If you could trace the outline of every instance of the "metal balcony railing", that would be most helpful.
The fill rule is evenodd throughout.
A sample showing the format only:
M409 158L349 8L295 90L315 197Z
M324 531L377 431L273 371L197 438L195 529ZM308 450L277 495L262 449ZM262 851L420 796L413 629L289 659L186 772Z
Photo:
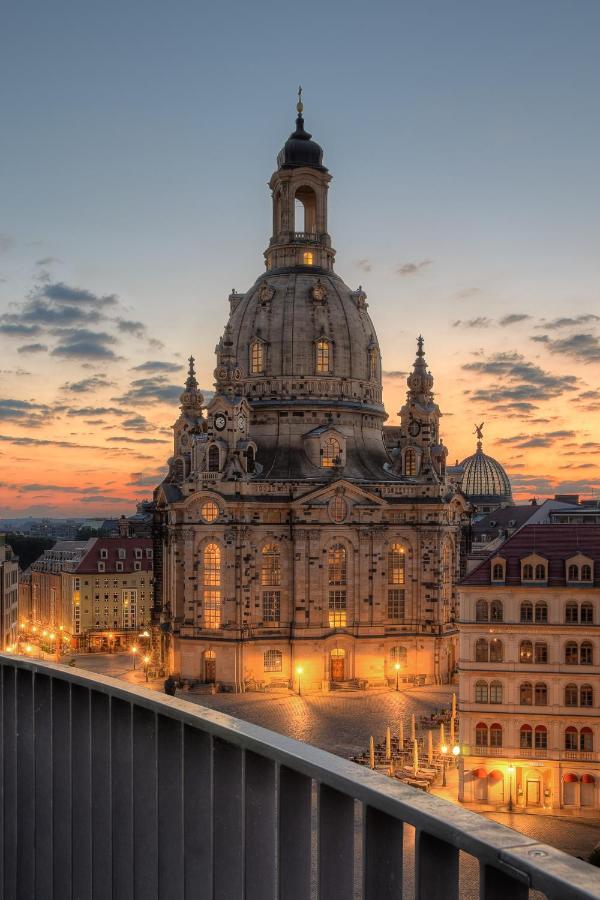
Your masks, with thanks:
M598 871L582 862L466 810L317 749L213 711L100 676L95 678L60 666L2 655L0 659L1 728L1 895L4 899L69 900L210 898L214 900L388 900L402 897L403 838L410 824L415 830L414 869L415 896L421 900L459 900L459 850L475 857L479 864L479 896L485 900L523 900L531 887L556 900L600 898Z

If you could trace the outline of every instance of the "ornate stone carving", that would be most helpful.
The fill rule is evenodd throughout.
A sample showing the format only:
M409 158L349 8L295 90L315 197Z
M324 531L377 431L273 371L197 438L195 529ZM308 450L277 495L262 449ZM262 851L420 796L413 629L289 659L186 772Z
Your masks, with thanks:
M266 306L270 303L274 296L275 292L274 288L269 285L268 282L264 281L259 289L258 294L259 300L262 307Z
M320 279L318 279L316 284L310 289L311 296L315 304L323 305L326 301L327 297L327 289Z

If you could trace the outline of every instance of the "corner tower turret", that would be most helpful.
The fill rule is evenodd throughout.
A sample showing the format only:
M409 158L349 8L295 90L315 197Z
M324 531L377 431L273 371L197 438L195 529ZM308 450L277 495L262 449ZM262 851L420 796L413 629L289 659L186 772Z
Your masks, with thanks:
M273 209L273 234L265 254L267 270L292 268L332 270L335 255L327 229L327 193L331 176L322 163L323 151L304 128L303 107L300 88L298 94L296 129L289 137L277 158L277 168L268 184L272 191Z

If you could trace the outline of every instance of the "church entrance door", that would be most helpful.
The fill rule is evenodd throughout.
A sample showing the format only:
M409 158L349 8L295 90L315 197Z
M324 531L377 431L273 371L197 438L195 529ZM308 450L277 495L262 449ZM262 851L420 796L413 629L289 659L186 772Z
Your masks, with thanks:
M330 676L332 682L341 682L345 680L345 652L342 650L335 650L331 653Z
M208 683L216 683L216 657L214 651L207 651L204 656L204 680Z

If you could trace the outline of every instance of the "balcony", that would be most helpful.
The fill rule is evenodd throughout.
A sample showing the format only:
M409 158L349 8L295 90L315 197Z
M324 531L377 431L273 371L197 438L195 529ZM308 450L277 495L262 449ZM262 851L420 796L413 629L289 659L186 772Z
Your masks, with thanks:
M460 850L479 861L481 900L509 897L524 900L532 887L550 897L578 900L600 897L597 869L464 809L317 749L213 711L100 676L94 678L60 666L2 655L0 659L2 710L2 811L4 900L20 898L162 898L170 900L204 897L214 900L391 900L402 896L403 839L415 829L414 870L415 895L418 900L457 900Z

